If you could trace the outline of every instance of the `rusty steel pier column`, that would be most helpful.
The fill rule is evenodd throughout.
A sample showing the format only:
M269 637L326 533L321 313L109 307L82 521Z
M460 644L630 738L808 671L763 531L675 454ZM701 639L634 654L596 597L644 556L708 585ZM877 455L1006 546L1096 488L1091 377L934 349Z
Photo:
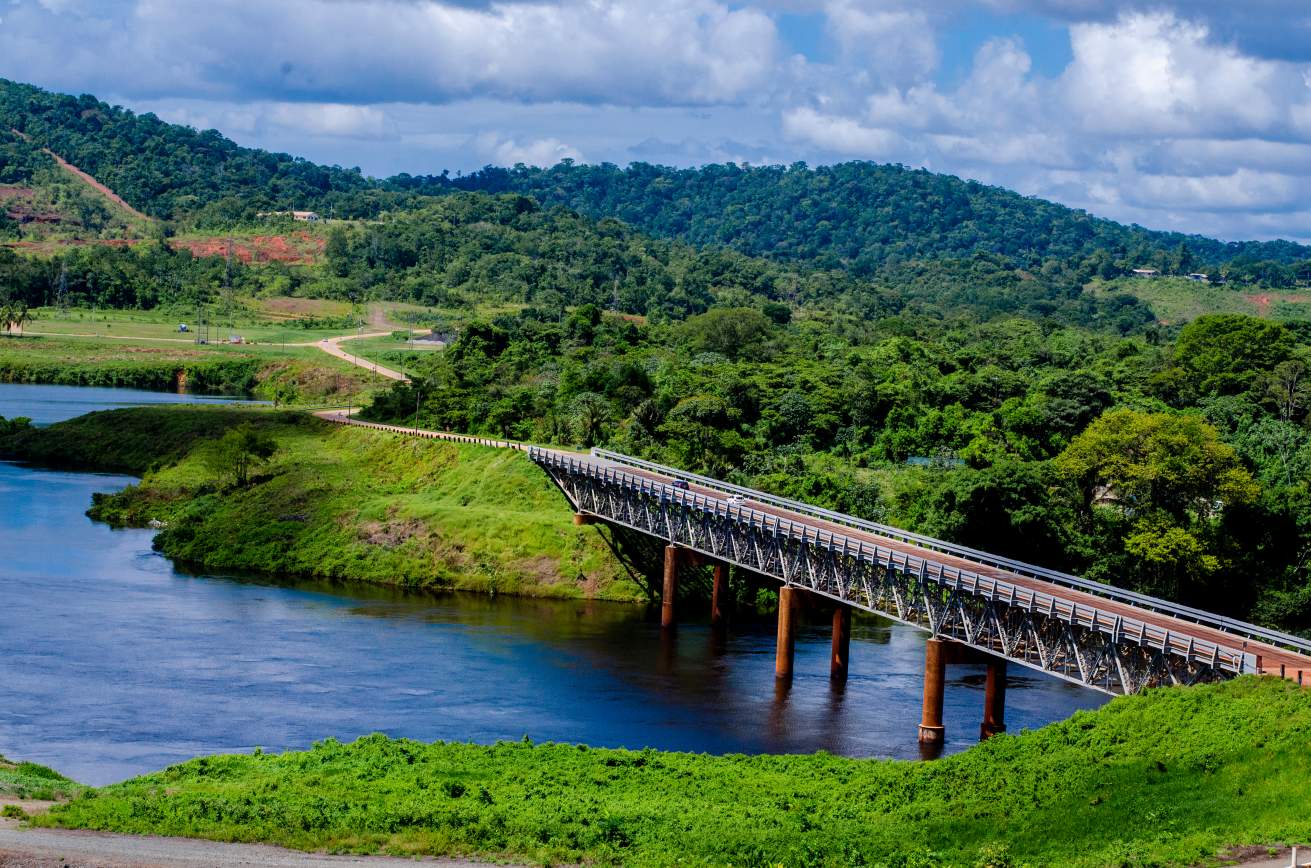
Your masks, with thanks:
M927 745L941 745L945 739L945 727L943 723L943 710L946 662L943 641L935 638L930 638L926 644L922 717L918 733L919 743Z
M711 607L711 626L718 628L724 626L725 620L722 607L726 598L727 590L726 584L728 565L721 561L714 563L713 572L713 581Z
M1007 663L1005 659L989 657L987 664L987 671L985 687L985 703L983 720L980 730L981 741L1006 730L1004 715Z
M840 603L835 606L833 614L830 676L833 681L845 681L848 675L851 628L851 607Z
M661 628L672 628L675 623L675 598L677 593L679 550L675 545L671 544L665 547L661 616Z
M796 596L797 592L789 586L783 586L779 592L778 624L775 673L777 679L791 679L793 672L794 652L795 648Z

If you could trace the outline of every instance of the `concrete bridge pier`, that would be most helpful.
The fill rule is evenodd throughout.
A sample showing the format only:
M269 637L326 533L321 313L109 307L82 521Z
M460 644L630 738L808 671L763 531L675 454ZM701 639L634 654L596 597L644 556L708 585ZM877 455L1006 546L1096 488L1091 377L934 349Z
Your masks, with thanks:
M665 547L664 556L663 584L661 602L661 627L666 630L675 626L675 599L677 595L679 551L677 546L670 544Z
M948 639L931 638L926 642L925 657L925 673L922 716L918 734L919 744L931 747L941 746L945 738L945 727L943 723L943 709L947 665L958 664L982 664L987 666L983 719L980 729L980 738L984 739L1005 731L1004 714L1007 664L1006 660Z
M795 631L797 618L798 598L800 591L785 585L779 591L778 621L775 674L777 679L790 680L793 674L795 643Z
M943 640L931 638L926 642L922 716L918 729L918 740L921 745L939 746L945 741L945 727L943 721L943 705L945 689L946 657Z
M985 687L985 698L984 715L980 730L980 739L984 740L998 733L1005 732L1004 713L1006 686L1007 662L1004 658L990 657L987 662L987 673Z
M727 624L723 609L727 598L728 565L721 561L716 561L713 568L713 581L711 605L711 627L721 629Z
M839 602L835 607L833 613L830 676L831 680L844 683L847 678L849 669L849 655L851 632L851 617L852 611L850 606Z

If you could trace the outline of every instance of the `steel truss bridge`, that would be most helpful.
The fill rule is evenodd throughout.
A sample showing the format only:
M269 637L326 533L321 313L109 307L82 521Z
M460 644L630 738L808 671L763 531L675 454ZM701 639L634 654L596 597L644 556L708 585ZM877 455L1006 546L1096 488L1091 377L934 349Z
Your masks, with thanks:
M1277 673L1300 681L1304 670L1311 678L1311 642L1219 616L763 493L603 450L584 455L515 444L547 472L580 516L592 517L664 540L669 544L779 580L784 588L794 588L926 630L934 637L951 639L971 648L1109 694L1133 694L1147 687L1213 681L1250 673Z

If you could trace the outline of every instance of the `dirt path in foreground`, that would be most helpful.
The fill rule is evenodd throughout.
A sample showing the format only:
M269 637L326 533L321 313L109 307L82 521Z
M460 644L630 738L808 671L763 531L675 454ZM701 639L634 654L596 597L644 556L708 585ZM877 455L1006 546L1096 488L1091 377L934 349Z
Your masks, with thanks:
M238 866L268 866L272 868L339 868L352 865L367 866L437 865L442 866L484 866L488 863L465 860L423 859L364 856L343 856L308 853L264 845L225 843L197 839L125 835L77 830L23 828L15 820L0 820L0 868L153 868L167 866L186 868L234 868Z

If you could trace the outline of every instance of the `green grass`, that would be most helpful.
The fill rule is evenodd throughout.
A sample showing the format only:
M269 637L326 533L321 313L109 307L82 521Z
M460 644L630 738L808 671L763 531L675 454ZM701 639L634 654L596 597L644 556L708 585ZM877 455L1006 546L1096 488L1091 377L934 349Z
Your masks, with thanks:
M185 321L192 330L197 327L194 311L162 310L96 310L74 309L64 312L51 308L40 308L33 312L34 319L25 326L25 331L31 333L122 339L131 338L146 341L190 343L195 332L179 333L178 326ZM297 317L278 316L273 313L275 299L270 299L267 313L264 305L254 300L246 300L232 322L225 321L222 326L210 325L210 338L215 343L227 340L231 335L239 335L246 341L267 344L307 343L349 332L343 328L303 328L294 324Z
M1096 281L1087 288L1095 295L1131 294L1148 303L1159 320L1166 324L1179 324L1211 313L1236 313L1285 320L1311 320L1311 291L1264 291L1212 285L1175 277L1149 278L1122 278L1111 281Z
M141 339L125 340L27 335L23 337L0 336L0 382L130 387L168 391L177 389L180 373L184 374L187 390L198 394L250 394L271 399L275 390L286 399L308 405L340 405L355 402L390 382L311 347L204 345L156 342Z
M472 854L519 860L635 865L1143 866L1204 864L1230 846L1311 840L1311 750L1311 695L1281 680L1249 678L1220 685L1149 691L1036 731L1000 736L953 757L929 763L808 756L715 756L512 743L483 746L390 740L378 734L346 746L329 740L306 752L201 758L79 797L37 822L81 828L273 843L302 849L429 854Z
M0 755L0 795L22 799L51 800L68 798L82 791L83 787L75 782L44 766L29 762L13 762Z
M412 438L327 423L306 414L251 408L189 406L141 408L104 412L0 438L0 455L54 465L145 474L141 483L114 495L97 496L91 515L116 525L144 526L153 520L168 525L156 537L156 547L166 555L205 569L312 577L414 587L436 587L554 597L643 598L642 589L626 577L595 528L574 528L567 504L545 475L521 453ZM209 443L233 426L250 423L275 438L279 450L247 488L234 489L203 461Z

